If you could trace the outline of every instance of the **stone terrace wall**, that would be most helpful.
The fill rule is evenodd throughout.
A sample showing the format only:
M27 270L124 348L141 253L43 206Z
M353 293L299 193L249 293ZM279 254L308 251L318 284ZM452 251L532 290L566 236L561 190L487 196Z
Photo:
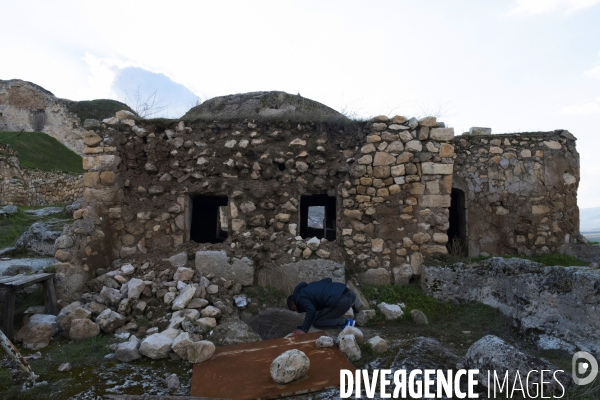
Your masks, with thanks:
M82 197L83 191L83 175L49 171L21 169L19 163L17 153L8 145L0 144L0 205L14 204L19 205L37 206L62 204L69 204Z
M579 156L575 148L575 137L567 131L553 131L555 132L494 135L461 135L454 139L457 155L455 162L453 186L464 191L466 199L467 238L469 255L476 256L484 252L491 254L522 254L526 255L557 251L562 244L577 241L579 236L579 213L576 196L579 179Z
M89 266L88 256L105 246L109 258L115 259L149 253L164 257L183 251L198 257L217 250L237 259L250 258L259 284L278 284L267 279L287 269L323 267L334 277L343 276L345 267L355 267L364 282L386 283L407 281L415 273L419 274L423 254L445 253L453 162L452 129L439 127L435 118L415 119L378 117L370 123L329 125L319 123L259 122L174 123L166 127L117 117L85 137L84 180L85 190L83 207L88 209L102 235L97 235L98 245L88 241L85 253L77 256ZM196 243L189 240L193 198L198 195L228 196L228 239L221 243ZM301 198L304 194L336 197L336 240L315 242L299 236Z

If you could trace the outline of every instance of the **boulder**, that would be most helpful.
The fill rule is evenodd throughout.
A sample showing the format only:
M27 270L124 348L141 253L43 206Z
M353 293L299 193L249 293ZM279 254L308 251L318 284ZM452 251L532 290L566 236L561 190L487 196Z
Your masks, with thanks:
M214 354L215 350L215 346L212 342L208 341L199 341L193 343L188 346L187 358L190 363L200 363L209 359Z
M37 350L44 347L48 346L51 339L54 333L54 330L51 325L45 324L37 324L32 328L28 328L27 333L23 339L23 347L27 349L33 350Z
M171 264L174 267L178 267L185 266L188 260L188 257L186 252L181 252L170 257L168 260ZM174 277L174 280L184 280L182 279L175 279Z
M237 258L229 258L224 250L218 251L207 250L196 252L195 259L195 268L200 274L205 276L209 274L213 274L246 286L254 284L254 268L253 261L247 257Z
M105 304L114 305L118 304L121 300L122 298L122 294L119 290L111 288L104 286L101 291L99 297L103 300Z
M139 348L139 352L140 354L153 359L158 359L167 358L171 349L174 340L160 333L156 333L149 336L142 341Z
M348 335L352 335L355 337L356 341L359 345L363 343L364 339L364 335L362 331L359 329L355 327L347 326L342 330L338 336L338 341L340 341L343 336Z
M127 297L131 299L138 299L144 290L146 286L144 282L140 279L136 278L132 278L128 283L127 281Z
M244 322L236 318L231 318L223 321L214 329L211 338L217 345L225 345L247 343L261 340L261 337Z
M358 275L358 279L361 284L376 285L389 285L391 282L391 272L381 266L380 268L370 269Z
M172 344L171 348L177 355L183 359L187 359L187 354L188 348L193 342L188 332L183 332L176 337Z
M319 348L324 348L333 347L334 343L334 339L328 336L320 336L316 341L316 347Z
M91 319L92 312L87 309L80 307L78 307L70 313L65 316L63 316L59 319L57 315L58 325L62 331L68 334L70 331L72 321L78 319Z
M352 361L359 360L362 356L361 351L356 340L354 335L349 334L341 337L339 341L339 347L342 352Z
M548 362L523 352L505 342L501 338L491 335L487 335L476 342L469 348L465 357L465 362L468 368L475 369L479 369L479 381L483 386L487 387L487 378L488 372L501 371L503 377L507 370L511 381L518 372L524 383L527 382L531 392L535 394L536 388L540 387L540 374L536 373L530 374L526 382L525 378L531 370L535 370L539 371L544 370L549 371L544 374L544 390L555 390L562 391L561 386L566 387L571 382L571 378L566 372L555 372L559 368ZM554 375L562 383L560 384L554 379Z
M221 310L213 306L208 306L203 309L202 308L201 315L203 317L208 317L212 318L219 319L221 318L222 314Z
M138 340L131 340L126 342L120 343L117 346L115 350L115 356L119 361L126 362L130 362L137 359L142 358L139 351L140 343Z
M89 339L96 336L100 333L100 329L99 325L87 318L81 319L73 319L70 324L69 330L67 331L70 339L76 340L80 340Z
M19 249L23 249L38 256L46 256L53 257L56 252L55 240L61 235L63 223L62 223L57 220L47 222L37 222L31 225L29 229L24 233L20 237L14 245Z
M428 325L428 318L421 310L415 309L410 312L410 314L414 322L419 325Z
M105 333L111 333L118 328L124 325L126 321L125 318L118 313L108 308L96 317L96 322Z
M388 345L386 341L380 337L376 336L368 340L368 343L371 347L374 352L378 354L386 352L388 349Z
M365 309L363 309L356 314L356 321L357 325L362 326L366 326L366 325L370 319L375 318L376 314L375 310Z
M193 269L179 266L175 273L173 279L175 281L188 281L192 279L194 275L195 271ZM186 257L187 259L187 254Z
M364 309L368 309L369 307L369 303L365 296L362 293L355 284L351 282L347 282L346 286L356 294L356 299L354 304L354 308L359 312Z
M310 367L310 361L304 352L296 349L286 351L273 360L270 369L271 376L274 381L279 384L286 384L301 378L306 375Z
M388 304L384 302L378 305L379 310L381 311L384 316L386 320L394 320L402 317L403 316L403 312L400 306L395 304Z
M204 317L195 321L195 323L200 329L200 331L204 333L212 330L217 326L217 322L215 318L209 317Z
M197 289L191 284L185 287L175 299L172 304L172 310L176 310L175 311L184 309L187 305L192 299Z

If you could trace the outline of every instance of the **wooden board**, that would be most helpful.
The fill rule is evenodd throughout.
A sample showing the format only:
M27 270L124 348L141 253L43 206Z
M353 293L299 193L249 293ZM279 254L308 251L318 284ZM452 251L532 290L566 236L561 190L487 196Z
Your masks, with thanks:
M40 274L26 275L21 274L14 276L0 277L0 287L7 287L15 290L24 288L24 287L53 278L54 274L52 273L38 273Z
M219 347L211 359L203 363L194 365L193 370L191 395L199 397L241 399L264 399L277 398L339 387L340 381L340 369L356 369L337 347L327 348L317 348L315 344L316 339L323 336L324 332L316 332L288 338L281 338L243 344ZM272 380L270 373L270 367L273 360L282 353L291 349L297 349L304 352L310 360L310 367L306 378L284 385L279 385Z

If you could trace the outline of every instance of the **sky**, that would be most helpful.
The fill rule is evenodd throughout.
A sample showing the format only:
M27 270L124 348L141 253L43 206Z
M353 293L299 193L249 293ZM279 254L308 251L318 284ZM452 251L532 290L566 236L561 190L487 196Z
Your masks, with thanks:
M493 134L567 129L576 136L582 174L577 198L580 208L600 207L600 169L598 121L600 117L600 0L497 0L291 1L160 1L55 1L0 0L0 60L0 79L21 79L33 82L61 97L73 100L108 98L129 102L155 94L166 117L177 118L197 103L216 96L254 91L279 90L313 99L351 116L365 118L377 115L435 116L460 134L474 126L491 127Z

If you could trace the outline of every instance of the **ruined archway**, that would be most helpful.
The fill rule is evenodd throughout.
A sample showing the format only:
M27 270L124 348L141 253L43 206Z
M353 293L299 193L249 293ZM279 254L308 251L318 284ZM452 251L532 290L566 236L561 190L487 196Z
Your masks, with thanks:
M452 188L451 195L451 204L449 208L449 227L447 232L448 238L448 250L450 254L465 256L468 255L467 226L466 219L466 214L465 193L460 189L456 188Z

